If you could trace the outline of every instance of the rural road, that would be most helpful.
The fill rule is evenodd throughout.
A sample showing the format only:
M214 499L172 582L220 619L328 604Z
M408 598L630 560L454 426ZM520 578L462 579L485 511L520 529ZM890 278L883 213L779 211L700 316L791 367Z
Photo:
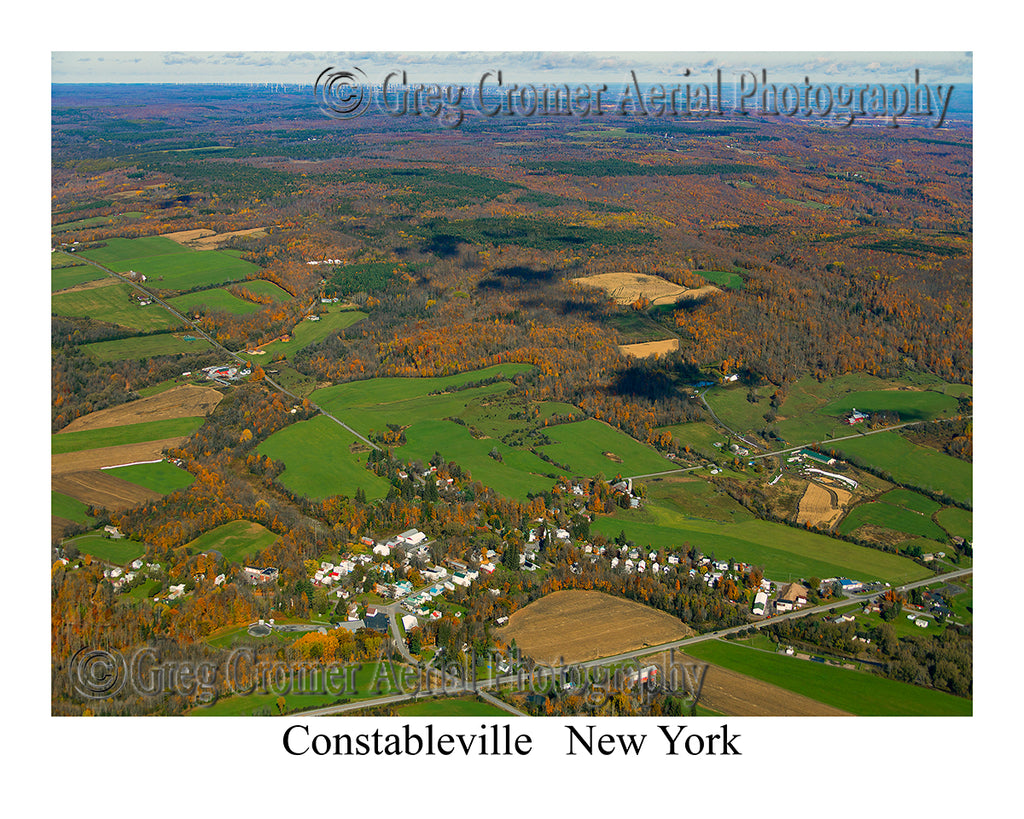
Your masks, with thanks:
M234 351L229 350L205 332L200 326L144 287L125 276L87 258L61 250L64 255L81 260L124 282L163 308L190 327L195 332L216 348L239 363L245 364L249 363L249 359L244 358ZM310 401L310 405L318 412L322 414L374 449L381 449L376 444L336 417ZM276 390L301 403L304 399L288 390L265 373L263 381Z

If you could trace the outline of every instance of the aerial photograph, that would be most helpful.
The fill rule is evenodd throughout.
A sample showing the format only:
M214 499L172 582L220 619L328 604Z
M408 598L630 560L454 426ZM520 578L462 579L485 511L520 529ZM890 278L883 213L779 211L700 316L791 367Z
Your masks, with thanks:
M339 734L354 719L330 720L331 755L356 756L409 746L412 718L472 717L467 740L497 754L537 717L592 727L570 730L570 748L595 753L593 726L619 716L685 720L720 731L726 719L756 717L971 717L973 708L973 105L971 52L126 52L54 51L50 56L51 716L284 717L286 753L324 752L306 726L317 717L372 718L385 735Z

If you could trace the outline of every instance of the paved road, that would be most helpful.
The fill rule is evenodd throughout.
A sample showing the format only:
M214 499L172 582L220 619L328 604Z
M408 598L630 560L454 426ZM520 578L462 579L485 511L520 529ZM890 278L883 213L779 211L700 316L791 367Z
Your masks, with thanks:
M219 350L239 363L248 363L250 359L240 356L237 352L229 350L204 331L200 326L140 284L121 274L84 257L61 250L67 256L80 259L85 262L124 282L162 307L185 324ZM310 405L318 412L338 424L360 440L374 449L381 449L376 444L336 417L310 401ZM274 389L301 403L304 399L288 390L265 373L264 381Z

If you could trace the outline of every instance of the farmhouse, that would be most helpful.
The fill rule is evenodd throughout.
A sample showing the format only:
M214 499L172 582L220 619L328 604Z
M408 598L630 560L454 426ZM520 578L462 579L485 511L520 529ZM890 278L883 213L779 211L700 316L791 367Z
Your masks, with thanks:
M760 616L765 614L765 608L768 599L767 595L764 591L760 591L756 594L752 610L752 614Z

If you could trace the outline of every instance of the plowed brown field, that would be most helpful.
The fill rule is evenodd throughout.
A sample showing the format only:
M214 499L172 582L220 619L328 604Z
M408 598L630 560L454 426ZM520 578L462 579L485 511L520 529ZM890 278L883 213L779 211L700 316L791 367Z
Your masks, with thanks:
M76 419L58 433L95 429L176 418L208 415L223 398L223 394L212 388L192 385L183 385L152 396L94 412Z
M708 668L700 698L701 703L711 709L730 716L849 716L847 712L728 669L713 665Z
M799 504L797 518L797 523L805 523L812 526L824 524L830 527L836 523L843 513L852 493L841 489L829 489L812 482L808 486Z
M639 358L645 358L654 355L659 355L669 352L675 351L679 349L679 339L669 339L667 340L646 342L619 346L619 351L628 356Z
M199 250L205 250L217 248L233 236L254 235L261 235L265 230L264 227L239 230L221 233L217 233L208 229L196 229L164 234L162 236L185 246Z
M103 471L93 470L60 474L52 477L51 482L52 489L94 506L102 506L115 511L121 511L131 506L160 498L160 493L132 483Z
M566 590L552 593L513 613L508 624L496 633L507 644L514 638L520 650L540 663L579 662L617 654L650 645L657 645L690 636L695 632L673 616L638 603L617 598L595 591Z
M654 305L672 304L681 299L696 299L713 292L717 292L719 288L709 285L694 289L673 283L660 277L647 274L616 272L596 275L574 279L574 282L603 289L619 304L631 304L642 296L649 298Z
M180 446L189 436L176 437L136 444L129 444L69 453L55 454L51 456L51 476L97 469L104 467L160 459L164 449Z

